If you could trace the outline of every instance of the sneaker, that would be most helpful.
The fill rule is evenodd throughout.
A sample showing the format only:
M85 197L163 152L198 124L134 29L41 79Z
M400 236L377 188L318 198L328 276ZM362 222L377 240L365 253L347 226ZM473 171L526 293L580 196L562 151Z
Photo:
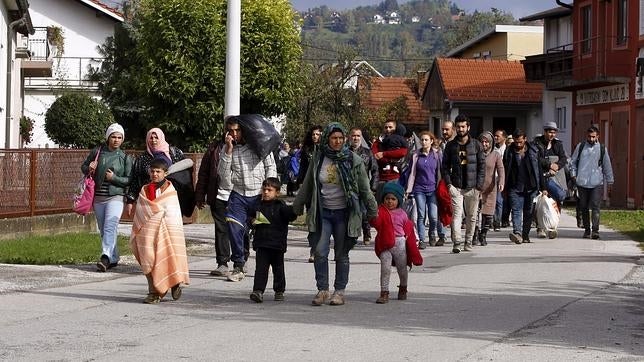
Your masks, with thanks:
M429 240L429 246L432 247L433 247L437 245L437 241L436 237L430 237Z
M463 251L470 252L468 251L472 251L472 245L467 243L465 243L463 249Z
M584 226L583 223L580 217L579 219L578 217L577 222L577 226L578 228L582 228L583 230Z
M598 232L592 232L591 238L597 240L595 239L600 239L600 236Z
M263 301L263 292L262 292L258 290L254 290L250 295L250 299L255 302L258 303L262 303Z
M510 233L509 236L510 240L516 244L521 244L522 242L522 238L520 234L518 233Z
M277 301L283 301L285 300L284 293L285 292L275 292L274 300Z
M310 255L309 259L308 257L308 262L310 263L314 263L315 260L314 255Z
M531 243L531 241L529 237L530 236L524 236L526 237L522 237L522 243Z
M328 290L319 290L315 297L312 301L312 305L316 306L320 306L324 304L329 299L330 295Z
M444 245L446 241L445 237L439 237L438 241L437 241L435 246L442 246Z
M174 301L175 300L179 300L182 295L182 288L181 284L178 284L171 288L171 295Z
M508 222L502 222L501 226L502 228L506 228L510 226L510 223Z
M159 304L161 299L159 295L155 293L149 293L143 301L143 303L148 304Z
M227 276L229 272L229 269L227 265L223 264L220 264L214 271L213 269L210 273L211 276Z
M498 221L494 221L493 224L493 229L495 232L500 231L501 227L500 228L500 223Z
M590 231L585 231L582 237L582 238L586 239L590 239L591 238L591 234Z
M343 305L345 304L344 295L342 292L334 291L333 295L331 297L329 304L334 306Z
M538 229L537 232L537 236L538 238L542 238L542 239L547 237L546 232L542 229Z
M459 249L458 245L455 245L452 250L452 253L456 254L460 253L460 249Z
M363 238L363 243L365 246L370 244L371 238L369 234L365 234Z
M418 248L421 250L426 249L427 246L425 242L424 241L420 241L418 245Z
M227 280L230 281L234 282L238 282L244 279L245 275L243 269L241 268L235 267L231 273L227 276Z
M557 230L549 230L547 233L547 235L549 239L553 239L557 237L558 235L558 234Z
M101 272L105 272L109 269L109 265L110 265L109 259L106 255L102 255L100 259L97 263L97 271Z

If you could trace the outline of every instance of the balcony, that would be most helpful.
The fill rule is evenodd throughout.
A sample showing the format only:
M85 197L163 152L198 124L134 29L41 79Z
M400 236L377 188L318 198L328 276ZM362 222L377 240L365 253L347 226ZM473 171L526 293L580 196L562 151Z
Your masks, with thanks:
M24 57L21 66L23 77L51 77L53 63L51 59L50 48L47 39L47 28L43 27L35 27L35 33L28 37L18 34L18 46L16 50L16 57Z
M103 58L81 57L56 57L51 60L53 60L52 74L47 77L25 77L24 83L25 89L59 89L68 88L75 89L96 90L98 87L98 83L90 77L100 68Z
M629 63L632 50L625 48L613 48L611 44L615 37L601 36L583 40L549 49L543 54L526 57L523 63L527 81L544 83L546 90L568 91L626 83L630 80L627 75L634 63ZM584 49L589 49L583 54L581 54L582 44Z

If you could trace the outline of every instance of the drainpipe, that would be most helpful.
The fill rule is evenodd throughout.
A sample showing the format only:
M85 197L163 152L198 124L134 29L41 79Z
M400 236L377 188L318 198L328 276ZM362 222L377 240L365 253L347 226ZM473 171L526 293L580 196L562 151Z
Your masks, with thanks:
M21 18L14 21L9 24L7 32L7 78L6 101L6 106L5 113L6 111L5 138L5 148L11 148L11 141L12 99L12 77L13 79L12 72L13 65L12 61L13 49L13 41L15 33L14 29L27 23L25 17L29 14L25 12Z
M569 9L573 9L573 5L561 2L561 0L556 0L556 2L559 6L564 7Z

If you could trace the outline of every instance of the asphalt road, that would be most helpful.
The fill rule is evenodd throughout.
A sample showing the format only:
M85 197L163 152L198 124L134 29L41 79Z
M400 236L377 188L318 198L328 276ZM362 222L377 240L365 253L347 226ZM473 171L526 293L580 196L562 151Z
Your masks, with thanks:
M211 225L186 225L194 254L190 260L192 282L178 302L166 297L159 306L140 303L147 292L145 279L132 259L126 260L112 273L95 273L93 265L48 267L0 265L0 359L15 361L54 360L88 360L97 361L167 359L246 361L268 360L425 361L443 360L486 361L644 361L644 269L636 243L610 230L601 230L602 240L581 239L581 230L575 227L573 218L564 214L558 240L533 239L532 244L514 245L507 240L508 229L489 235L489 245L468 253L450 254L451 245L423 250L425 264L410 271L408 301L392 300L383 306L374 303L379 291L379 262L371 247L359 246L351 252L351 273L346 306L310 306L315 290L313 266L307 262L308 250L304 231L291 230L286 266L287 286L285 302L273 302L270 281L263 305L249 301L255 260L251 254L248 277L237 284L207 275L215 265ZM390 288L394 292L398 279L394 271ZM122 231L127 233L128 225L122 225Z

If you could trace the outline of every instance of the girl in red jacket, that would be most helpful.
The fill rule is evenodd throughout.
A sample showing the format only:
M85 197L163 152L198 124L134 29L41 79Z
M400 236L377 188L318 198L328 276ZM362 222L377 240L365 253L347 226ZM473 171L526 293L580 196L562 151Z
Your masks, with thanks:
M375 251L381 262L381 272L380 276L381 288L380 296L375 302L379 304L387 303L389 299L389 285L392 263L396 266L400 280L398 295L399 300L407 300L407 289L408 273L407 266L416 265L422 265L423 261L416 243L413 223L408 217L405 211L401 208L404 190L397 182L387 182L383 188L383 198L378 210L378 216L371 220L371 224L377 231L375 242Z

